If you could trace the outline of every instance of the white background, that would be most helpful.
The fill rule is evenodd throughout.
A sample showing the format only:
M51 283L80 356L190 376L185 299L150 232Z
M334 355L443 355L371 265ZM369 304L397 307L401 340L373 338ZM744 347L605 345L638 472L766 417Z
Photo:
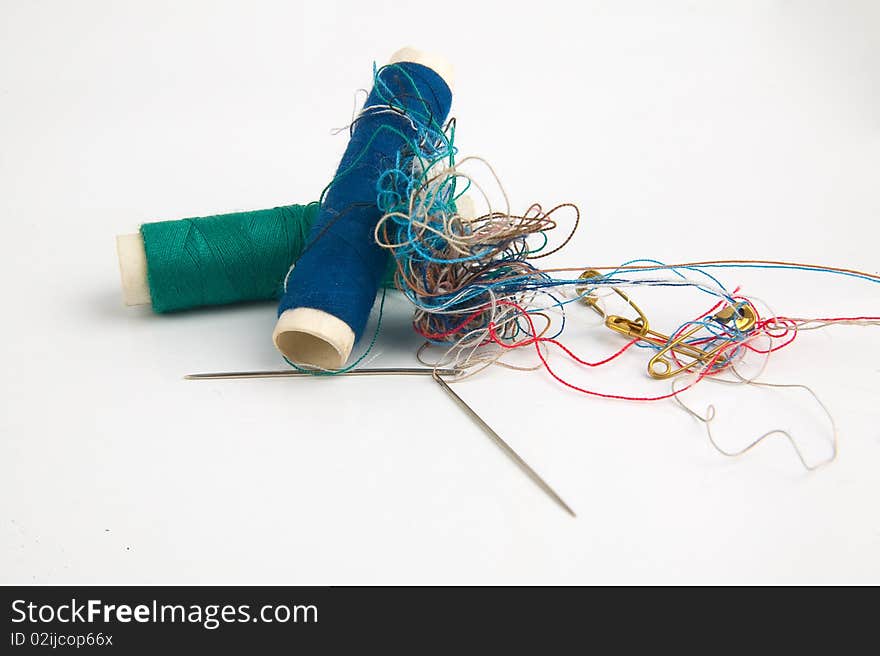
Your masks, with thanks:
M880 412L880 331L846 327L805 334L771 361L765 380L809 384L834 413L841 437L837 462L809 475L779 437L737 460L713 451L702 426L670 402L644 406L585 398L556 385L545 373L486 372L456 388L579 512L576 521L559 510L427 379L362 378L309 381L186 382L187 372L276 368L282 364L269 339L276 314L271 303L162 316L121 303L113 237L148 221L311 201L331 176L347 140L329 131L350 121L354 90L370 84L372 66L406 44L444 54L457 70L454 106L461 150L493 162L516 208L572 200L584 213L580 234L553 262L578 267L633 259L794 258L877 271L880 139L880 12L875 2L443 2L60 2L2 0L0 14L0 281L0 581L8 583L341 583L880 582ZM828 425L802 392L732 391L710 384L691 397L697 409L716 404L718 440L732 450L774 426L790 427L814 460L827 453ZM880 315L880 288L867 282L812 273L727 271L721 278L792 316ZM559 369L594 390L657 394L669 388L645 376L645 352L629 354L607 372ZM411 364L417 344L403 300L390 302L374 365ZM587 358L605 355L622 343L583 308L573 308L567 343ZM686 291L639 295L659 329L705 310L706 298Z

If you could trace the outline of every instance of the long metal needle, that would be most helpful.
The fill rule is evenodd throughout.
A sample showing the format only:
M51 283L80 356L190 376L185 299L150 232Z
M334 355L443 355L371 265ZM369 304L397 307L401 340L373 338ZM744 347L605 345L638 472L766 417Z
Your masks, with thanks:
M392 375L431 375L440 386L528 476L547 494L567 512L573 517L577 517L575 513L562 499L516 452L510 445L506 442L442 379L443 375L453 376L459 373L456 369L400 368L371 368L355 369L337 374L345 376ZM303 377L315 377L314 373L286 369L284 370L262 371L202 373L185 375L184 379L193 380L242 379Z
M322 372L313 373L287 369L286 370L266 371L232 372L204 373L190 374L183 376L188 380L244 379L262 378L319 377ZM454 375L459 372L454 369L407 368L368 368L356 369L332 375L351 376L390 375L432 375L436 371L443 375ZM327 377L332 377L328 372Z
M536 471L522 459L510 445L504 440L441 378L440 370L436 370L433 375L434 379L444 390L484 431L537 485L567 512L573 517L577 517L575 513Z

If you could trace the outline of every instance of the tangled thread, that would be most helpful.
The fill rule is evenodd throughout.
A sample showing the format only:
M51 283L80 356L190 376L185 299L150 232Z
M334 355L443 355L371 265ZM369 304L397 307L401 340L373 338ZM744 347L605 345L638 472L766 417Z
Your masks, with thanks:
M671 265L653 260L633 260L602 274L577 276L583 269L540 269L533 261L561 250L571 239L581 220L577 206L567 202L546 210L536 203L519 215L511 211L508 198L493 168L482 158L469 157L456 162L454 118L440 131L425 130L378 180L376 201L384 214L375 229L375 241L391 253L395 266L395 284L415 306L414 329L427 340L418 357L427 364L458 369L464 378L494 363L522 370L542 367L564 386L592 396L639 401L656 401L674 397L706 378L727 371L753 353L763 358L793 343L799 331L841 324L877 325L880 317L837 317L817 319L798 319L759 312L757 300L729 290L706 269L744 267L803 269L848 275L877 283L880 277L858 271L782 262L726 261ZM637 334L616 352L594 360L585 359L561 342L569 304L589 300L593 306L602 294L638 286L695 288L716 298L713 305L660 340ZM666 355L677 370L695 373L693 382L663 395L639 396L599 392L569 382L556 373L549 359L554 351L583 367L598 367L612 362L632 347L650 349ZM533 349L538 362L530 367L503 361L508 351ZM465 193L475 195L489 210L472 217L458 210ZM443 345L446 353L429 363L423 358L428 345ZM482 166L496 189L488 190L469 169ZM565 224L569 226L556 245L552 245L552 232ZM689 350L708 355L697 358L682 357ZM739 320L747 314L754 319L745 326ZM492 198L501 198L500 206L494 206Z

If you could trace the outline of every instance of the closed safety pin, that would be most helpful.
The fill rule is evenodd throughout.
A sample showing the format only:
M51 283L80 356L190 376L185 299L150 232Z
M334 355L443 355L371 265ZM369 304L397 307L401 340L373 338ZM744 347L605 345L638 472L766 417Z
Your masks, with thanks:
M620 289L612 287L613 291L623 299L638 314L638 318L632 319L617 315L607 315L598 304L596 298L588 293L587 287L577 287L576 292L580 294L583 302L602 316L607 327L630 338L648 342L662 349L652 357L648 365L648 374L655 379L666 379L689 369L697 361L705 363L711 362L726 345L707 351L685 341L701 329L701 325L674 339L650 328L649 322L643 311ZM711 317L720 323L727 324L734 319L737 330L749 331L755 324L757 318L753 309L747 303L737 306L726 306ZM679 367L674 367L667 356L671 351L694 359L689 364ZM594 270L585 270L579 278L587 280L603 277L601 273Z
M715 360L728 343L723 343L710 351L706 351L686 344L686 340L698 332L703 326L697 326L670 341L648 361L648 375L658 379L667 379L691 368L695 362L675 367L667 356L670 351L682 352L684 345L701 354L694 359L708 365ZM751 306L745 303L738 306L727 305L711 317L720 324L728 324L732 321L738 331L743 332L751 330L757 321L757 317Z
M662 333L651 329L647 317L635 302L630 299L628 295L616 287L612 287L613 291L624 300L638 314L638 318L632 319L617 315L609 315L599 306L595 297L588 294L586 287L580 287L575 290L580 294L583 302L599 314L604 320L607 327L612 330L632 339L637 339L649 342L657 346L663 347L669 344L670 338ZM705 357L705 352L688 344L676 344L674 350L690 357L699 358ZM602 278L602 274L594 270L585 270L579 278L584 279Z

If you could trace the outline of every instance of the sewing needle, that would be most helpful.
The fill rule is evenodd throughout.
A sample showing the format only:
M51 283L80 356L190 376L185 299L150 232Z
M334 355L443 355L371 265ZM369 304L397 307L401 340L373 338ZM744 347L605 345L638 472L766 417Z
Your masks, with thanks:
M400 367L398 368L364 368L338 373L318 371L314 372L300 371L289 369L285 370L234 372L201 373L184 375L184 379L193 380L241 379L264 378L307 377L315 378L324 375L328 377L341 376L395 375L433 375L435 370L427 368L412 368ZM459 372L454 369L440 369L436 370L443 375L455 375Z
M430 375L441 387L484 431L541 489L573 517L577 517L575 513L536 471L523 460L509 444L505 441L442 379L443 375L453 376L459 373L458 369L398 368L370 368L356 369L336 374L342 376L399 375ZM285 370L206 373L189 374L183 377L188 380L249 379L263 378L320 377L321 372L315 373L287 369Z
M433 373L433 378L443 389L484 431L541 489L573 517L577 517L575 513L537 472L522 459L513 448L492 429L441 377L440 369Z

